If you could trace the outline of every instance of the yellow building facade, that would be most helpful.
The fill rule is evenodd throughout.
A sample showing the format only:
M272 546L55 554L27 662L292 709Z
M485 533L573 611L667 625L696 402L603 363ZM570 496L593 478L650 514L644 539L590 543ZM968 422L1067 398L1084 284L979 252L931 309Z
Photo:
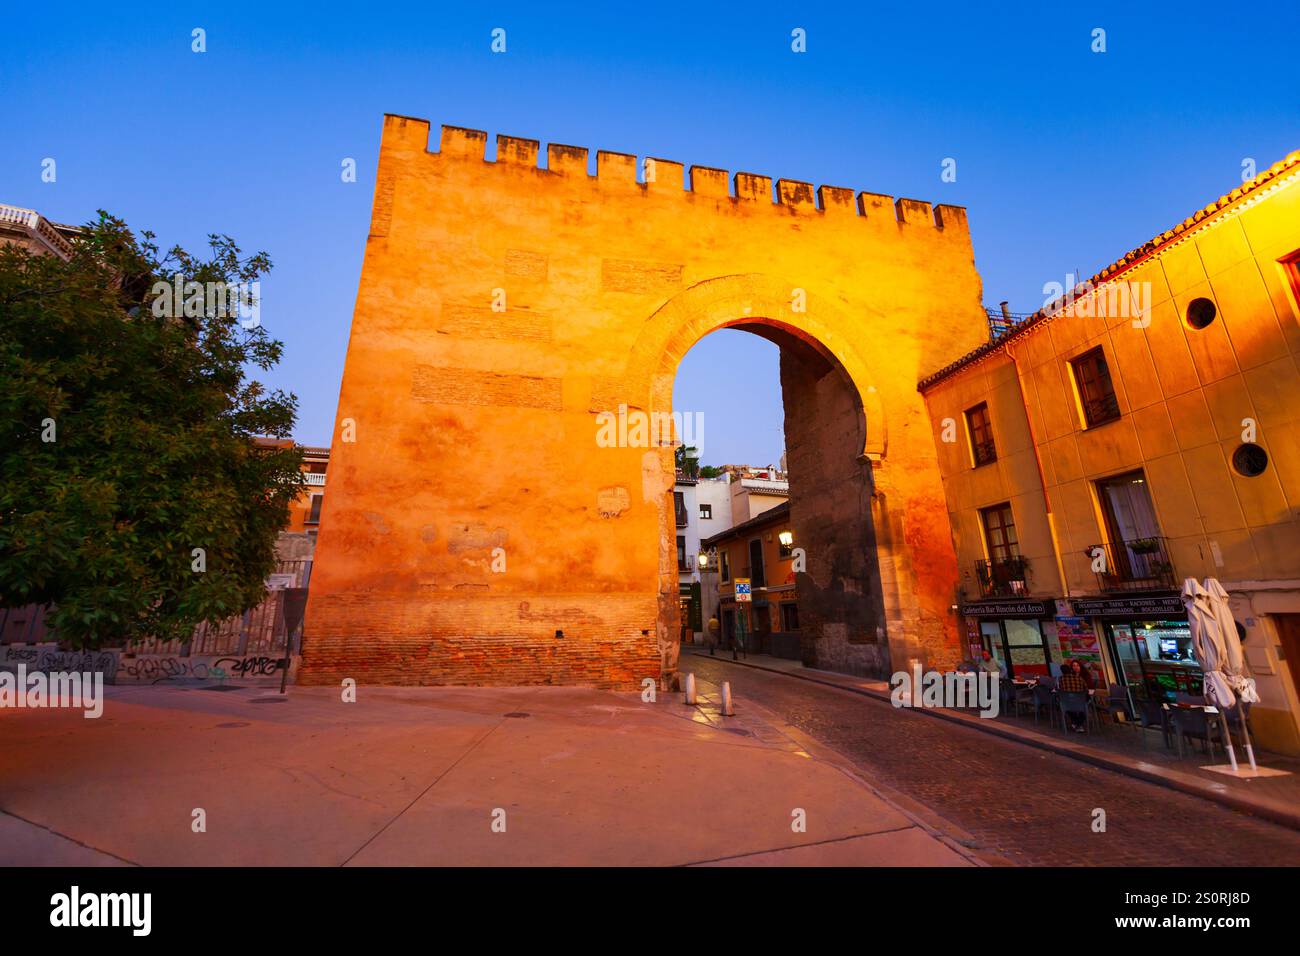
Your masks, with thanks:
M1030 319L920 382L931 417L957 555L962 629L972 655L986 647L1017 669L1033 673L1073 655L1083 658L1098 679L1127 686L1137 696L1195 692L1199 673L1187 660L1185 619L1177 596L1185 578L1215 577L1228 589L1246 657L1262 695L1251 716L1261 745L1283 752L1300 753L1300 281L1300 155L1299 151L1060 297Z

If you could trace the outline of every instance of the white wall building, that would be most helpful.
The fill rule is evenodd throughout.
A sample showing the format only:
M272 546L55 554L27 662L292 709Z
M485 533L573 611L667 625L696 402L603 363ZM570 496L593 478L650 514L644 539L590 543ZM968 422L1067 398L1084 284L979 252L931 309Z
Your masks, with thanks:
M679 475L674 488L675 507L677 518L677 545L682 626L685 639L699 644L704 641L703 629L716 611L718 599L715 566L700 563L700 541L726 530L732 526L732 504L728 477L713 479L690 479ZM698 627L691 626L694 595L697 583L700 603L697 619Z

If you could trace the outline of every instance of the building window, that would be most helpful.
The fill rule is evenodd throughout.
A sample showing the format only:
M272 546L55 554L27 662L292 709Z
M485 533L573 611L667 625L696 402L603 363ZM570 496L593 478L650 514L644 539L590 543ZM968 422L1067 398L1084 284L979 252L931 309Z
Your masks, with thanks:
M1047 628L1054 626L1054 622L1041 622L1036 619L1003 619L982 621L980 625L981 635L984 646L1007 676L1013 678L1041 677L1051 674L1053 659L1050 642L1046 633Z
M677 546L677 561L679 572L689 571L691 569L687 566L686 555L686 538L683 536L677 536L676 540Z
M1204 693L1203 672L1195 658L1188 622L1153 619L1145 620L1103 621L1103 627L1109 644L1111 657L1116 663L1120 675L1136 700L1174 704L1179 693L1198 697Z
M1097 491L1107 542L1102 555L1096 554L1095 548L1088 550L1095 560L1104 558L1097 573L1103 590L1145 590L1176 586L1173 568L1143 472L1135 471L1097 481Z
M1118 419L1120 412L1108 367L1102 347L1097 347L1071 361L1079 401L1082 407L1086 427L1090 428Z
M981 510L982 518L990 561L996 564L1008 562L1012 559L1019 557L1018 543L1011 505L1007 503Z
M689 524L684 497L684 493L680 492L674 492L674 506L676 522L676 527L685 527Z
M312 494L309 514L306 520L308 523L319 523L323 500L323 494Z
M996 461L997 455L987 403L981 403L965 412L974 467L978 467Z
M1212 300L1201 297L1194 299L1188 304L1185 315L1186 324L1192 329L1201 330L1209 326L1217 316L1217 308Z
M1291 290L1296 309L1300 312L1300 249L1279 261Z
M712 508L711 504L703 503L699 505L699 517L702 519L712 519Z
M750 564L749 573L752 587L758 589L766 586L764 556L761 538L754 538L749 543Z
M724 583L731 581L730 575L728 551L724 548L719 551L720 565L720 581Z
M797 604L792 602L781 604L782 631L795 631L799 630L799 624Z
M1237 447L1232 456L1232 463L1235 470L1240 474L1246 477L1259 477L1268 467L1268 455L1264 448L1254 443L1243 443Z

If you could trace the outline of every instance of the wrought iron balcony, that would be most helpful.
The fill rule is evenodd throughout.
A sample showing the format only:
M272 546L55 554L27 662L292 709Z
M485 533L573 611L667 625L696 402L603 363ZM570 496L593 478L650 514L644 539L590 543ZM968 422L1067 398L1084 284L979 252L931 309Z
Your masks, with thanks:
M1084 399L1082 403L1084 408L1085 418L1088 427L1094 427L1122 417L1115 392L1111 391L1093 399Z
M1086 554L1093 563L1102 591L1135 591L1168 589L1176 587L1177 580L1164 537L1153 536L1122 541L1104 545L1098 544L1087 549Z
M995 597L1018 597L1028 593L1028 559L1018 556L994 561L982 560L975 562L976 575L980 585L981 596L986 598Z
M674 504L676 527L681 528L686 528L689 524L689 519L686 507L683 501L680 497L674 496Z

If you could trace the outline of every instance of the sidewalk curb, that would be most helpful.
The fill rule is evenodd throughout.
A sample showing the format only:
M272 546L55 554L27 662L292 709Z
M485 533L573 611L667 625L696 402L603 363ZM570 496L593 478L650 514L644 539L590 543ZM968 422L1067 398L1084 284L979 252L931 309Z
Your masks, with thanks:
M1300 809L1214 789L1211 783L1174 770L1167 770L1150 765L1144 767L1077 744L1054 740L1035 733L999 726L992 721L936 708L908 708L910 712L946 721L1063 756L1217 803L1296 830L1300 830ZM724 662L808 681L887 703L891 701L888 694L847 683L852 677L843 674L843 680L834 680L819 676L819 671L808 669L803 672L781 669L747 661L729 659ZM692 650L688 652L696 656L709 657Z

